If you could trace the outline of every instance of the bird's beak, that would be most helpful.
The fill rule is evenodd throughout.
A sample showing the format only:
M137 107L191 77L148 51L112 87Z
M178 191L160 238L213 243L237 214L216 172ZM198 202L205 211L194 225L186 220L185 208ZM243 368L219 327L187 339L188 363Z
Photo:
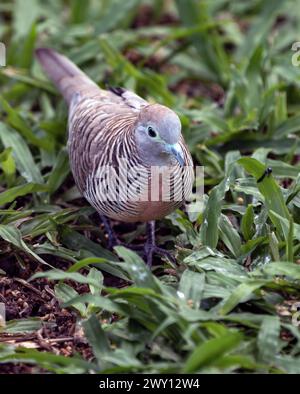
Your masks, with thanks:
M180 165L182 167L183 167L185 163L184 162L184 158L182 149L179 143L175 143L177 144L169 145L169 152L174 155L174 156Z

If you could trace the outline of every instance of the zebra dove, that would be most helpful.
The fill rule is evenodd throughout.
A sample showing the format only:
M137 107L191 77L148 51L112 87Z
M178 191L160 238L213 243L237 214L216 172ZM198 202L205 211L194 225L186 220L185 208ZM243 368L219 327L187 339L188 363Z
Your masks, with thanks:
M106 228L109 232L108 222L106 217L126 222L148 222L149 239L144 246L148 264L151 265L153 253L162 253L162 249L156 246L154 240L154 221L164 217L180 206L190 193L194 179L192 158L181 134L181 123L176 113L161 104L151 104L132 92L122 88L101 89L69 59L51 49L41 48L36 50L36 55L44 70L62 94L69 107L68 130L68 147L71 169L78 189L87 200L102 216ZM153 167L158 170L158 175L154 175ZM169 179L167 188L163 188ZM157 181L152 185L154 177Z

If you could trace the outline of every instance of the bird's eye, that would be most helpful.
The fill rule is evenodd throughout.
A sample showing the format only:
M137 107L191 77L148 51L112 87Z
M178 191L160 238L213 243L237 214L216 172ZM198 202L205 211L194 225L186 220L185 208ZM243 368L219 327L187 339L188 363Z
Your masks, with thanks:
M158 135L157 134L152 127L148 127L148 135L153 138L154 138Z

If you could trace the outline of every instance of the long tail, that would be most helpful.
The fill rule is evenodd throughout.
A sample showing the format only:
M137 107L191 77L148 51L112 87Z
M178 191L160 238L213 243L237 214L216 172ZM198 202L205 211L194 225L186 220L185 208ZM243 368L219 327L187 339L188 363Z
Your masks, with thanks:
M48 48L38 48L36 51L36 56L46 73L56 86L64 97L67 103L69 104L75 95L87 92L99 91L98 86L72 62L69 59L53 50Z

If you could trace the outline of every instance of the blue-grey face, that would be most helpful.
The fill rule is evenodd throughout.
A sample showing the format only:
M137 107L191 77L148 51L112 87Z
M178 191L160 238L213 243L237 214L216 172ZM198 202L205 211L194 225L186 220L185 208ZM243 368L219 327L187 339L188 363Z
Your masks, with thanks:
M136 139L139 151L143 158L152 165L166 165L175 164L177 161L182 167L184 164L184 158L182 149L179 143L181 135L181 124L177 115L172 111L163 106L153 105L151 113L148 109L147 116L138 123L136 129Z

